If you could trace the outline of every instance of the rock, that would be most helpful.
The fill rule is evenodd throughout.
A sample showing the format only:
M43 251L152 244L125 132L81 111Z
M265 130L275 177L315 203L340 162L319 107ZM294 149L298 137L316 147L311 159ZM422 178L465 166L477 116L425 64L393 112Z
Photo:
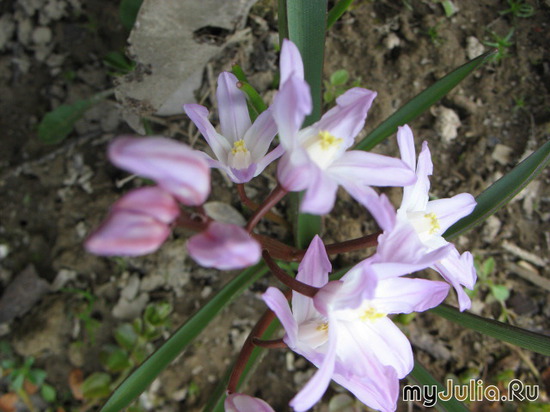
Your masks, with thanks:
M6 13L0 17L0 51L4 49L6 45L13 35L15 29L15 25L13 21L13 15Z
M52 354L60 354L66 351L65 341L67 336L70 322L68 318L68 314L66 310L64 300L58 299L43 306L42 310L36 312L36 316L29 320L29 328L21 327L22 333L13 340L13 348L19 355L25 357L32 356L36 357L45 352Z
M467 43L466 50L467 57L471 60L477 57L485 52L485 48L483 44L475 37L473 36L469 36L466 40Z
M400 46L401 42L400 38L393 32L391 32L384 38L383 42L384 46L389 50L391 50L395 48Z
M502 165L506 165L510 162L511 154L513 153L513 149L505 145L501 144L496 144L494 149L491 155L492 159L496 161L500 164Z
M152 114L166 115L181 114L181 104L195 102L194 91L201 85L205 64L223 50L229 39L229 34L242 27L249 10L256 0L204 0L197 2L184 2L177 0L144 0L129 39L129 54L137 63L136 70L121 79L116 91L117 98L125 108L130 108L133 114Z
M141 293L137 298L131 301L126 299L122 295L119 300L115 306L112 311L113 316L118 319L131 321L135 319L141 315L145 307L149 301L149 295L146 293Z
M20 273L19 273L6 289L0 300L0 323L8 322L19 316L23 315L29 311L50 289L49 283L37 275L34 266L30 265Z
M32 39L35 44L40 45L44 45L49 43L52 39L52 33L50 28L49 27L45 27L41 26L43 27L37 27L33 30L32 35Z
M448 144L457 137L458 133L457 130L461 125L461 123L458 114L454 110L447 108L443 106L439 106L432 110L432 114L436 117L435 128L437 133L445 144Z
M245 226L246 221L242 215L232 206L226 203L217 201L212 201L204 204L204 208L208 216L209 216L217 221L225 223L234 224L240 226Z

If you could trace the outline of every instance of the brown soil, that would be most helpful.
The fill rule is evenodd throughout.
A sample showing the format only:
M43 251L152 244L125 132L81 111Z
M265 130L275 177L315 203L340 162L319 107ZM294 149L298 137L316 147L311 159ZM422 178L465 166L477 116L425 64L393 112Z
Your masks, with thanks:
M20 357L36 357L35 365L47 371L47 382L55 386L64 410L78 410L80 403L71 396L67 383L70 371L79 368L86 376L103 369L97 359L98 347L113 342L112 329L135 312L116 315L122 292L137 278L141 287L133 299L139 313L139 301L169 301L174 305L173 326L180 324L234 275L197 267L185 254L186 232L180 231L154 255L130 259L105 259L86 254L81 245L85 235L103 219L110 204L129 189L143 183L138 179L122 182L128 175L108 163L105 154L106 144L117 134L132 132L123 121L115 101L107 101L89 111L66 140L52 147L38 141L36 123L53 108L112 87L112 80L101 60L108 52L123 49L127 35L119 22L117 6L111 1L59 0L49 2L65 6L61 15L33 6L33 0L2 3L0 9L7 38L0 46L0 78L4 85L0 103L0 128L3 132L0 156L0 211L0 295L31 264L37 277L55 285L48 293L31 291L1 302L0 309L10 320L0 326L0 338L10 343ZM351 79L360 79L360 85L379 92L361 137L416 94L469 59L467 45L492 41L491 31L503 37L514 28L507 58L481 67L440 102L437 107L411 123L418 144L427 139L433 156L432 195L445 198L464 191L477 195L548 139L550 131L550 2L530 0L536 13L528 19L498 14L509 7L505 0L455 1L460 10L450 18L445 17L442 6L434 1L357 1L328 34L325 73L327 78L337 69L348 69ZM456 240L459 250L469 250L483 260L493 257L497 263L491 281L511 291L506 303L509 323L549 335L550 291L538 279L548 280L550 195L547 170L519 196L478 229ZM459 327L430 314L420 314L404 329L411 339L418 359L439 379L469 374L491 384L503 385L504 374L541 387L540 401L548 401L550 360ZM152 410L175 411L199 411L264 308L260 296L271 280L262 279L230 306L160 377L160 384L148 394L158 404ZM260 91L268 97L277 56L271 41L277 28L272 2L263 1L253 7L247 24L253 35L228 49L213 62L214 74L238 60ZM305 360L279 349L265 356L245 391L263 398L278 411L288 410L287 402L314 371ZM331 242L359 236L375 228L366 212L342 193L333 212L325 219L324 241ZM101 322L95 345L91 345L76 315L84 303L79 294L55 287L65 277L64 288L87 290L96 297L91 316ZM183 115L154 122L154 131L205 148ZM502 315L502 308L481 283L471 311L494 319ZM242 211L232 185L214 171L211 200L228 202ZM269 175L257 178L249 184L258 202L275 183L272 167ZM472 403L472 410L528 410L517 403ZM199 94L215 114L212 78L207 75ZM259 228L285 241L291 234L275 225L262 223ZM336 267L357 262L365 253L338 256L332 263ZM380 153L398 155L394 136L374 150ZM324 411L340 389L333 385L316 410ZM453 114L461 121L456 138L444 134L443 125L452 128ZM399 403L400 410L422 410L421 406ZM14 309L19 299L30 299L25 310ZM399 190L389 190L393 202L399 202ZM0 394L7 390L6 379L0 381ZM74 342L84 342L83 349L74 351ZM31 286L41 285L34 277Z

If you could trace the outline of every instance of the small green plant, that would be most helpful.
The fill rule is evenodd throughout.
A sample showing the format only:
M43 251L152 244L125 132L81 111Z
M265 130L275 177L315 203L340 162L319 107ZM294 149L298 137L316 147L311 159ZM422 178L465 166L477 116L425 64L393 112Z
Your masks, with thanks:
M114 332L114 339L116 343L103 346L99 359L105 371L92 373L82 384L82 392L84 400L90 402L90 407L105 398L126 378L133 368L143 362L154 350L153 342L160 337L170 327L169 315L172 310L172 306L165 302L150 304L146 308L142 316L129 323L122 323Z
M439 23L434 26L429 27L427 31L426 30L426 34L430 39L430 40L435 46L439 46L445 42L445 39L441 36L440 35L438 31L440 26L441 26L441 23Z
M487 41L483 43L484 45L495 48L497 50L496 54L492 58L493 63L499 63L503 59L510 56L509 49L514 43L510 41L514 33L513 27L504 37L500 37L496 32L490 32L490 33L494 41Z
M77 295L83 298L84 300L83 304L74 311L73 315L81 321L89 341L91 345L95 345L95 336L97 329L101 326L100 322L92 317L93 307L94 304L97 299L93 294L88 291L70 288L66 288L61 291Z
M324 91L323 97L324 103L327 104L332 103L335 99L346 91L350 88L355 87L359 87L360 79L356 80L350 86L346 86L349 81L349 72L344 69L333 72L328 81L324 81L325 93Z
M516 17L521 18L528 18L534 15L535 11L534 7L530 5L525 3L524 0L508 0L509 8L498 13L502 15L511 14Z
M492 280L492 276L495 270L495 261L493 257L490 257L483 261L479 257L475 257L474 263L478 276L478 281L475 287L472 291L467 291L471 298L478 295L480 289L487 289L491 297L499 303L501 307L501 313L499 317L499 321L507 321L511 315L504 302L510 297L510 291L506 286L497 284Z
M39 390L41 396L46 403L50 403L55 402L57 396L56 391L52 386L45 383L47 375L46 371L33 367L35 359L31 356L21 360L14 354L9 344L5 341L0 341L0 380L7 380L8 390L16 394L18 398L22 401L31 412L33 412L37 410L29 397Z
M450 0L442 0L438 1L440 2L444 10L446 17L449 18L453 16L457 11L457 9L453 2Z

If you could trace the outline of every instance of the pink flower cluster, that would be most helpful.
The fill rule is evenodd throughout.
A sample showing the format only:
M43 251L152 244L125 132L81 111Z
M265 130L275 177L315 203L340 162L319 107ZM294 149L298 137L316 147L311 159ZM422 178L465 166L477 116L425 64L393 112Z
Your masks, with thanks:
M442 236L451 225L472 211L477 203L471 195L463 193L448 199L429 200L429 189L433 165L426 141L417 159L412 131L406 125L399 128L397 136L401 159L349 149L363 126L376 93L362 88L352 88L336 99L336 105L317 122L302 129L302 123L312 109L310 89L305 81L302 59L296 46L286 39L282 45L280 89L271 107L251 122L244 93L237 86L237 78L228 72L220 74L217 93L221 134L208 120L208 109L196 104L186 104L184 109L203 135L213 152L213 157L182 144L162 137L119 137L109 147L109 159L119 167L154 181L156 185L133 190L113 205L106 220L86 241L86 250L101 255L140 255L154 251L168 238L172 226L184 219L179 205L196 208L204 203L210 193L210 168L222 169L235 183L247 183L278 158L277 178L284 191L304 191L301 212L326 215L332 209L339 185L371 213L382 230L376 253L351 269L341 280L328 282L332 268L325 247L318 236L312 241L298 269L296 280L319 290L312 297L294 291L290 305L281 291L271 286L262 297L278 317L285 329L284 341L289 348L311 361L319 370L290 402L295 411L306 411L320 399L332 379L347 388L368 406L383 411L395 411L400 380L414 367L410 342L389 317L394 314L425 311L438 305L445 299L451 286L455 289L461 311L472 305L463 287L472 289L477 278L470 252L461 253ZM245 267L260 261L261 248L248 229L208 220L188 242L188 252L200 265L226 270ZM225 405L227 411L272 411L264 401L241 394L230 394ZM385 195L380 195L370 186L399 186L404 188L402 203L396 211ZM432 267L447 283L403 276ZM278 133L280 145L269 151L272 141Z

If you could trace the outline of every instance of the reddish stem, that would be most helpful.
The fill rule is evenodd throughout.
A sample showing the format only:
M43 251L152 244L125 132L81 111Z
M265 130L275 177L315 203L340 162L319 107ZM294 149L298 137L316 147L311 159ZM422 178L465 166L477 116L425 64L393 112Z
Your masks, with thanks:
M288 347L286 343L284 342L282 338L281 339L269 340L264 340L257 338L252 338L252 343L256 346L258 346L267 349L273 349L286 348Z
M254 212L258 209L259 205L253 201L247 196L244 188L244 184L237 184L238 193L241 201L244 205ZM266 218L272 221L282 225L288 228L289 224L284 218L270 211L265 214Z
M268 213L270 209L282 199L288 192L281 185L277 185L265 200L263 204L261 204L250 219L246 226L246 230L250 233L257 224L262 217Z
M303 295L313 298L320 289L299 281L289 275L279 267L271 257L268 251L264 249L262 253L262 256L273 274L284 284L293 290Z

